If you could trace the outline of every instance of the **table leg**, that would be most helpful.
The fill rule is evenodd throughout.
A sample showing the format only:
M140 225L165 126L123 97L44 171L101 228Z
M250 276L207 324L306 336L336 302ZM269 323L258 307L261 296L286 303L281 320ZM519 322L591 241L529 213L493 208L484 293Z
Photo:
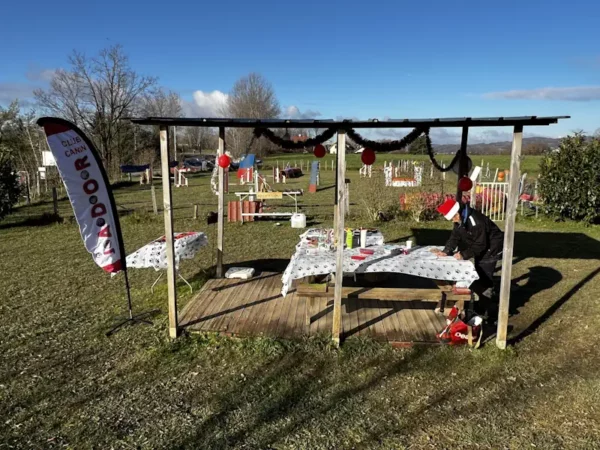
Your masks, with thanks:
M191 294L193 291L193 289L190 283L178 272L177 274L179 278L180 278L189 286Z
M163 276L163 272L160 272L159 276L158 277L154 282L151 287L151 293L155 292L154 291L154 287L162 277Z

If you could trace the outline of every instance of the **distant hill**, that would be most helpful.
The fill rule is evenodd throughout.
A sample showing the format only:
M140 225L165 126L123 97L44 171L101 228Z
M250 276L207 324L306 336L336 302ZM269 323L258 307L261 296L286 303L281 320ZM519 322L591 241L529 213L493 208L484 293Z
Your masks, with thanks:
M509 154L513 143L507 140L506 142L471 144L468 145L468 152L471 154ZM536 143L547 145L551 148L558 148L561 139L545 137L527 137L523 139L523 147ZM455 154L459 147L459 144L433 144L434 150L438 153Z

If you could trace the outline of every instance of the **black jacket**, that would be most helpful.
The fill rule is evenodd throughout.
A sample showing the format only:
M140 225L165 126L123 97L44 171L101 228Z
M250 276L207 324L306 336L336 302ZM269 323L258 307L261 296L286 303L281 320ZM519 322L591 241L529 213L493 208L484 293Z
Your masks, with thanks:
M461 209L461 223L455 223L450 238L446 244L444 250L445 253L452 254L457 247L464 259L481 259L486 256L490 257L495 256L502 251L503 245L504 235L497 225L486 216L480 212L469 207L466 220L463 220L463 212Z

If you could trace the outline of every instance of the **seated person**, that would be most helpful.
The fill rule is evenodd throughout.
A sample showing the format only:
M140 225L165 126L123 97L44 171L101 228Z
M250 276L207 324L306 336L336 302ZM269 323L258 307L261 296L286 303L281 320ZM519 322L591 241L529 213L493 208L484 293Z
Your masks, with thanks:
M501 258L503 248L504 234L493 221L479 211L473 209L468 205L463 205L450 198L436 209L447 219L454 222L454 227L443 251L431 250L439 256L448 256L452 255L459 260L474 259L474 263L479 279L472 284L471 289L480 297L476 309L478 313L489 319L497 319L498 301L495 294L493 275L497 263Z

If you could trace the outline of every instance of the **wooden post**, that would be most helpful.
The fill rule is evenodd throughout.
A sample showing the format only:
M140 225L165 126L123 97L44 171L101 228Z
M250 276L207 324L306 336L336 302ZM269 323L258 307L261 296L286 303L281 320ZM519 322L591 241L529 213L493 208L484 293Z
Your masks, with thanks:
M461 144L459 156L459 161L458 180L460 181L461 177L468 175L467 151L468 131L468 126L464 126L462 132ZM457 187L456 200L462 204L462 191Z
M194 208L193 219L196 220L197 220L198 216L198 204L194 204Z
M520 162L522 143L523 126L519 125L514 127L513 141L511 155L511 172L513 175L510 180L505 224L503 254L501 278L501 285L496 344L498 348L502 349L506 348L510 295L513 251L516 213L519 193L519 184Z
M58 208L58 198L57 191L56 187L52 187L53 208L53 209L55 217L56 215L57 217L59 213Z
M176 338L178 334L177 291L176 293L176 271L174 253L173 224L172 201L169 161L168 127L161 125L160 132L161 166L162 174L163 204L163 208L165 228L165 234L167 257L167 275L168 297L169 327L169 337Z
M334 293L332 339L335 344L339 346L342 326L342 319L341 315L342 301L343 269L344 237L345 198L346 192L345 179L346 133L344 130L338 130L337 137L337 201L336 203L337 217L336 227L334 231L337 245L336 256L335 284Z
M224 169L219 166L218 173L218 224L217 247L217 261L216 274L217 278L222 278L223 274L223 251L224 247L223 243L224 239ZM225 127L219 127L218 153L217 158L225 153Z
M158 209L157 204L156 193L154 184L151 185L151 191L153 208L153 212L156 216L158 213Z

